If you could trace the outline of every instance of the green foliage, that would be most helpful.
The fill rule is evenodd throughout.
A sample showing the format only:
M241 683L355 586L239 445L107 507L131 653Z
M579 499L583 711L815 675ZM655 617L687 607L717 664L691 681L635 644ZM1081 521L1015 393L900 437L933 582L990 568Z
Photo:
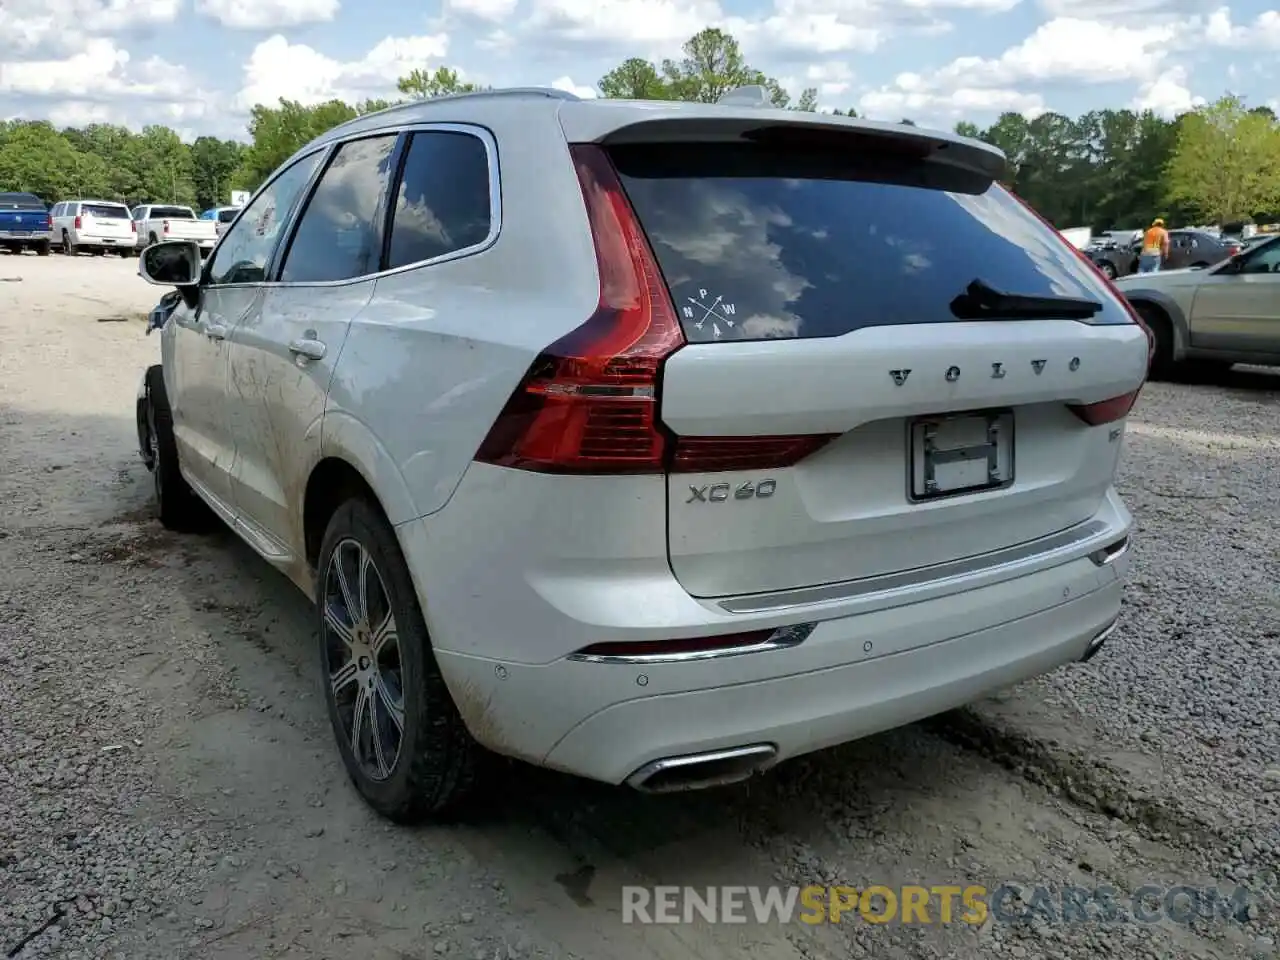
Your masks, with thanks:
M460 81L457 71L441 65L433 72L415 69L397 81L397 88L403 94L413 99L427 99L441 96L480 91L480 87L473 83Z
M1280 128L1273 113L1260 109L1248 110L1240 98L1228 94L1213 104L1181 117L1175 147L1166 169L1166 195L1171 203L1181 203L1198 215L1221 222L1238 221L1280 207Z

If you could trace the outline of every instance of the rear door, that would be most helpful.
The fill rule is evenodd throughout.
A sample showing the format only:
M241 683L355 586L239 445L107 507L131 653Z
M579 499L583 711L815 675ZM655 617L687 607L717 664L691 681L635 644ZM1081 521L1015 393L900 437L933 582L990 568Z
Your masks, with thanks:
M276 280L266 286L260 308L245 315L231 337L228 415L239 453L232 481L237 510L249 534L256 537L265 553L283 558L302 549L301 520L306 479L319 457L322 421L328 384L351 322L370 300L382 250L383 220L398 135L392 132L341 143L319 178L275 269Z
M694 596L723 597L865 578L951 561L1042 538L1086 521L1103 508L1120 452L1118 423L1090 426L1067 405L1094 403L1136 391L1145 376L1147 339L1116 297L1070 246L988 178L949 168L904 148L865 140L843 149L782 142L773 148L748 144L638 145L614 148L611 154L659 262L689 343L665 362L661 394L663 420L682 441L669 481L669 557L676 578ZM975 280L1008 294L1077 300L1073 309L1028 319L1009 311L979 309L966 291ZM1081 301L1097 306L1080 319Z

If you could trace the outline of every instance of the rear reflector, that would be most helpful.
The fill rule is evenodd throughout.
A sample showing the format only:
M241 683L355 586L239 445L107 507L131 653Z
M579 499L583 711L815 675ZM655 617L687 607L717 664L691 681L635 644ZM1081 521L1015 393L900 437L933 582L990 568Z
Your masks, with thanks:
M1072 412L1088 425L1097 426L1113 422L1125 418L1136 402L1140 393L1140 389L1113 398L1087 405L1068 405Z
M664 361L686 343L665 283L646 237L605 150L597 145L572 145L570 151L581 186L598 265L600 292L597 309L585 323L540 352L497 418L475 456L481 462L543 473L566 474L659 474L667 471L702 472L788 467L828 442L832 437L675 438L658 420L658 395Z
M740 471L791 467L835 439L839 434L760 437L681 437L677 439L670 471L679 473Z

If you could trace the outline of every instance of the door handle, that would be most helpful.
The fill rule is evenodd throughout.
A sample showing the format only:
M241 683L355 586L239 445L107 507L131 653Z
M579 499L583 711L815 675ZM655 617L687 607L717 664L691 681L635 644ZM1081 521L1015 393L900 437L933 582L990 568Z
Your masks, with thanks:
M293 341L289 344L289 351L298 357L313 360L318 360L324 357L327 348L325 343L316 339L306 338L301 338Z
M227 328L221 324L211 324L206 327L205 332L207 337L212 340L225 340L227 335Z

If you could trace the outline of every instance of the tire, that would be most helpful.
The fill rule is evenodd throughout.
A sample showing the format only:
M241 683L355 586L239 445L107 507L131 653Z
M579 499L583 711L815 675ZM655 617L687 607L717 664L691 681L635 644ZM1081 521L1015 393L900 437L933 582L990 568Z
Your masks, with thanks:
M470 794L476 783L481 749L468 732L439 670L415 590L394 532L377 507L362 498L344 502L331 517L322 543L316 590L316 607L319 662L329 716L342 761L356 789L376 812L394 822L410 823L450 814ZM365 597L356 597L357 571L368 561ZM393 639L379 650L374 647L379 629L390 627ZM348 604L337 571L342 570L353 602ZM358 738L351 737L357 709L361 718ZM365 742L365 726L374 734ZM354 647L343 637L355 635ZM382 753L373 750L375 737ZM335 692L334 675L341 677Z
M146 371L147 417L146 427L151 445L152 473L154 484L157 516L163 526L174 531L191 531L203 529L210 519L209 509L191 489L181 474L170 408L161 365L153 365Z
M64 255L71 257L77 256L78 248L71 240L67 231L62 231L62 251Z
M159 242L157 237L154 233L150 233L148 241L148 246Z
M35 248L38 256L43 257L48 257L51 252L51 242L46 240L38 243Z
M122 258L130 258L133 254L133 250L126 248L121 248L117 250L118 255Z
M1110 280L1115 280L1117 276L1117 272L1115 266L1107 261L1105 261L1100 264L1099 270Z
M1168 380L1173 377L1175 366L1173 359L1173 332L1170 320L1160 309L1148 304L1140 303L1133 306L1151 330L1155 341L1155 346L1148 373L1149 379L1156 380Z

